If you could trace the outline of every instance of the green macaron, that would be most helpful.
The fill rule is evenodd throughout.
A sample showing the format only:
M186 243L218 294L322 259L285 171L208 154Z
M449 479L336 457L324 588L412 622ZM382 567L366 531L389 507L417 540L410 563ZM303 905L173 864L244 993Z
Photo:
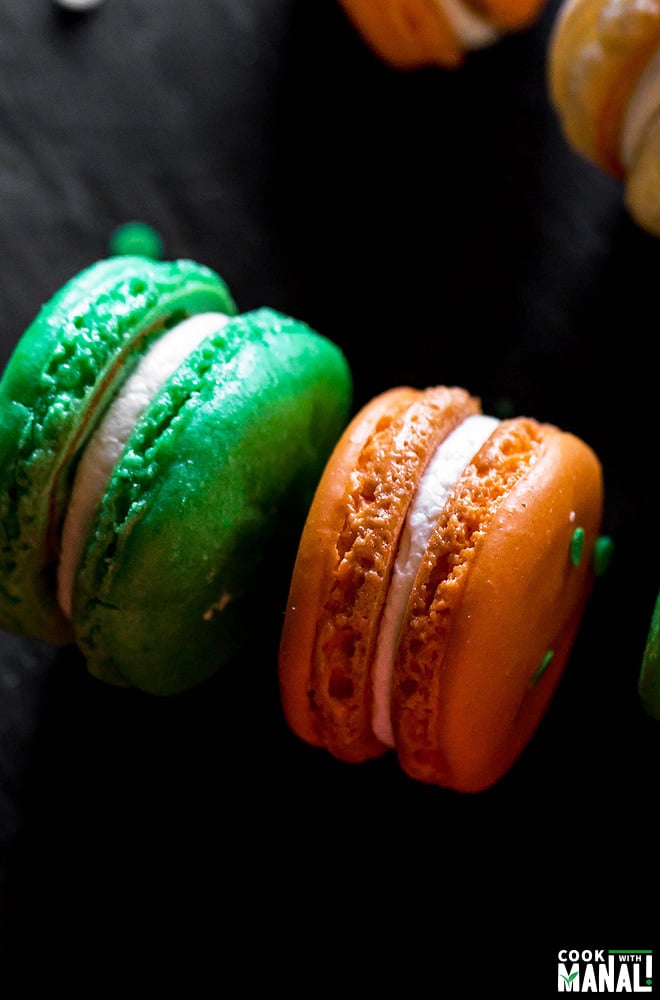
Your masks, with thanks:
M165 695L187 689L211 675L249 639L255 598L288 536L295 537L323 466L348 416L351 388L350 371L341 350L305 325L266 308L240 316L225 283L213 271L189 261L165 262L124 255L99 262L68 283L41 311L17 345L0 383L0 628L58 643L77 642L92 673L106 680Z
M643 654L638 688L643 707L648 715L660 721L660 593L659 591L652 613L645 648Z

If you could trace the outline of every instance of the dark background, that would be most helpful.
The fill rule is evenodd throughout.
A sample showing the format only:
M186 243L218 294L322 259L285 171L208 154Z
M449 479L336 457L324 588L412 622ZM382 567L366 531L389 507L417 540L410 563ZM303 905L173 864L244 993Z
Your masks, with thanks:
M658 582L655 315L657 309L660 244L627 216L619 187L567 149L548 101L545 78L548 37L557 8L552 2L534 28L469 58L461 71L394 72L370 53L333 0L108 0L94 12L67 16L49 1L4 0L0 6L0 368L37 309L67 278L106 252L114 227L136 218L158 228L168 257L190 256L220 271L243 310L267 304L304 319L343 347L354 371L355 407L392 385L459 384L481 397L485 412L513 411L553 422L585 438L603 461L607 489L606 530L616 541L615 561L596 587L558 695L526 754L496 788L471 797L413 783L390 756L364 766L345 765L295 740L280 717L275 661L289 565L275 571L272 608L255 609L255 640L231 668L198 691L168 701L110 688L88 677L77 655L0 634L0 939L26 983L35 970L69 986L87 958L95 963L93 984L137 957L150 978L182 966L190 979L207 968L213 990L237 974L243 995L261 972L270 988L314 994L337 985L374 994L398 972L409 996L423 988L433 996L555 996L558 948L650 948L657 942L659 724L644 716L635 687Z

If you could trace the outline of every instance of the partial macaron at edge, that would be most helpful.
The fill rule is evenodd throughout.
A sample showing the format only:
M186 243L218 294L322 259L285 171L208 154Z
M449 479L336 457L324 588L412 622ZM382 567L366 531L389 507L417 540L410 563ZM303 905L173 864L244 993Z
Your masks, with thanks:
M642 658L641 668L638 683L638 691L644 711L652 718L660 721L660 593L659 591L652 612Z
M545 0L488 0L478 3L473 0L386 0L378 4L370 0L339 0L353 24L380 57L396 70L407 70L436 66L452 70L462 65L468 53L494 45L504 34L525 29L539 16Z

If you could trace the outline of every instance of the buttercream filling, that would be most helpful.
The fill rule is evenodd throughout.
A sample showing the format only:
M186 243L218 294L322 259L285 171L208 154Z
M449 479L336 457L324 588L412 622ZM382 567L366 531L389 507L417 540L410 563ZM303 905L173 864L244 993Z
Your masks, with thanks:
M113 471L138 420L158 391L190 353L207 337L218 331L229 319L225 314L211 312L194 315L184 320L160 336L141 359L112 402L83 450L76 472L62 531L58 575L58 601L64 613L71 618L74 580L88 533Z
M622 164L627 171L631 167L645 131L653 117L660 113L660 49L649 61L642 73L629 99L621 127L619 151Z
M442 10L454 32L465 49L473 50L489 46L498 40L500 33L497 28L481 17L460 0L436 0L437 6Z
M461 473L491 434L499 422L496 418L479 414L466 418L437 448L419 483L407 514L400 540L379 632L372 672L373 697L372 728L377 738L388 747L394 745L390 714L390 702L394 664L400 629L416 576L437 520Z

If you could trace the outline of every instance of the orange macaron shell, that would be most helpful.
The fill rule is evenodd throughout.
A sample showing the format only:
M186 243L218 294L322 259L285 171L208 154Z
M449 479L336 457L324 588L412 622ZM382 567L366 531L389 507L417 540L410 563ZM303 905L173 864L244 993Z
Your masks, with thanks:
M323 745L314 710L311 673L315 650L317 626L321 609L326 606L336 570L337 560L337 542L345 517L346 497L352 471L356 466L365 440L370 437L379 420L389 412L404 409L414 398L414 390L394 389L377 398L351 421L331 455L320 480L303 529L291 580L279 652L279 678L283 710L288 723L294 732L308 743Z
M379 4L369 0L340 0L341 4L356 27L378 55L396 69L407 70L423 66L440 65L449 68L457 68L464 60L464 50L439 5L425 0L383 0Z
M460 36L439 0L339 0L342 6L356 27L378 55L394 68L405 70L434 65L453 70L462 64L470 47ZM461 0L467 12L503 34L526 28L538 18L547 0Z
M453 553L456 514L452 500L438 523L413 590L399 648L392 693L392 724L399 760L404 770L416 779L467 792L483 791L502 777L524 749L546 711L566 663L593 580L593 549L601 524L603 501L602 471L596 456L584 442L551 426L521 419L504 422L480 450L467 472L467 481L457 487L456 496L472 494L472 501L465 500L458 520L472 521L466 556ZM516 467L491 491L491 471L504 460ZM580 558L576 558L573 542L576 529L583 531ZM448 575L448 566L458 559L460 566ZM526 435L530 440L529 454L524 456Z
M307 742L324 747L341 759L355 763L379 756L386 748L373 733L371 726L372 697L371 664L400 535L412 495L436 447L466 416L480 411L478 401L462 389L441 387L423 390L401 387L377 396L357 414L336 446L317 489L300 542L292 578L280 648L280 683L284 713L291 728Z
M469 0L464 0L474 13L485 19L502 32L513 32L525 29L530 26L537 20L546 4L547 0Z

